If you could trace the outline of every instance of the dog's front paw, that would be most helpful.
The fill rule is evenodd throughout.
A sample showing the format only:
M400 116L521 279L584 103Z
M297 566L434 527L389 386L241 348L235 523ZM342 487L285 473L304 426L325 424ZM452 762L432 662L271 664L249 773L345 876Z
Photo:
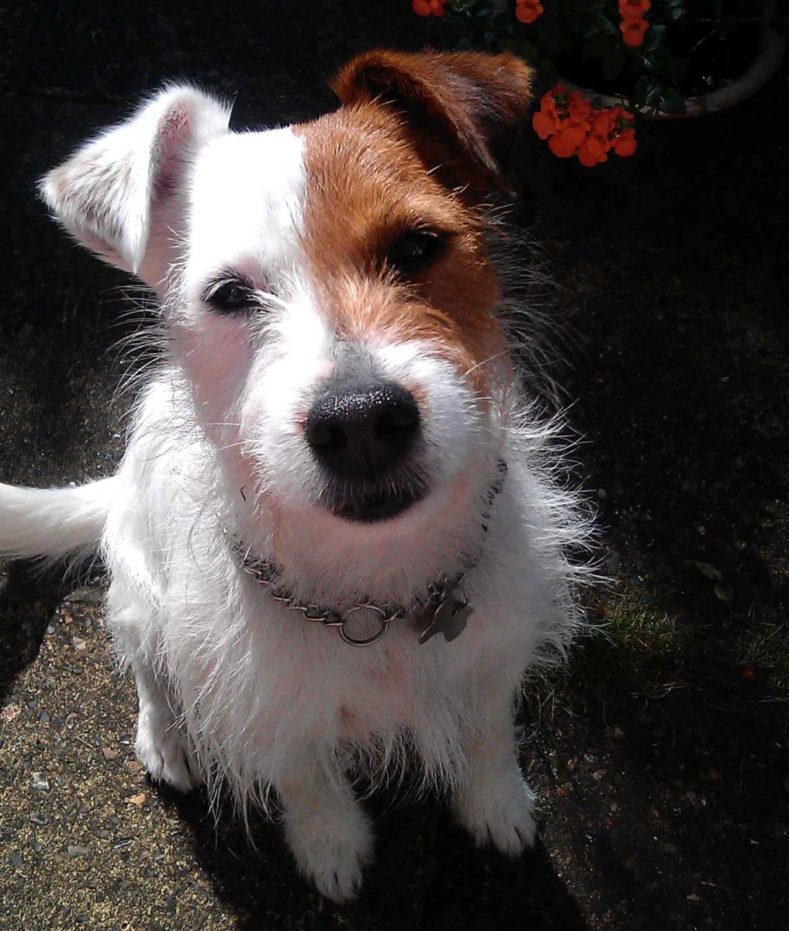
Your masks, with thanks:
M301 872L314 883L319 892L336 902L343 902L356 896L361 885L363 868L372 859L373 837L367 818L359 806L349 800L347 804L336 805L336 798L328 798L322 803L315 804L305 811L285 810L285 829L287 840Z
M480 846L493 845L502 853L515 857L519 856L525 848L533 846L536 838L536 825L533 815L534 797L516 765L512 770L473 781L458 792L453 801L453 807L458 818Z
M187 736L177 727L170 714L163 715L153 706L140 708L135 749L138 758L154 781L166 783L183 792L188 792L199 784L200 780L197 775L194 767L190 765L191 751Z

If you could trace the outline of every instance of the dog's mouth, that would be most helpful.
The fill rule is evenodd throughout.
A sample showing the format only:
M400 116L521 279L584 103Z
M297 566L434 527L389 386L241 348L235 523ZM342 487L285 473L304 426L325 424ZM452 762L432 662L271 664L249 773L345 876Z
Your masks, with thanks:
M428 490L427 483L421 479L413 480L407 482L370 485L351 483L336 485L325 492L321 498L320 504L336 516L352 522L361 523L374 523L392 519L399 516L426 497Z

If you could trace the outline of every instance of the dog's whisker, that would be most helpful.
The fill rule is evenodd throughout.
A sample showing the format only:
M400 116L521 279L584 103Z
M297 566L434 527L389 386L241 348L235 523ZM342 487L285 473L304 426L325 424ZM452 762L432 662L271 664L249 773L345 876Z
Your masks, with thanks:
M484 359L467 369L464 373L464 378L472 374L479 369L497 360L508 356L510 351L509 349L504 349Z

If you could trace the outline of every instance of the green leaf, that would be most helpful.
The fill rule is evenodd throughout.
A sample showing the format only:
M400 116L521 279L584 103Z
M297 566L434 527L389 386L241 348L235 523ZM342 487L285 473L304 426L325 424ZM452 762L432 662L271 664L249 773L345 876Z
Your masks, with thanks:
M653 25L647 30L644 40L643 47L644 52L652 52L658 49L663 43L667 29L665 25Z
M713 588L714 593L717 598L722 601L728 603L733 600L733 591L730 585L724 582L716 582Z
M693 561L693 564L702 575L710 580L722 582L724 577L722 573L713 565L707 562L699 561Z
M656 113L659 111L660 107L662 88L658 85L654 85L650 83L645 84L644 99L644 103L647 108Z
M686 113L686 105L685 100L679 92L672 88L664 87L661 94L659 107L662 112L673 115L680 115Z
M603 21L598 21L595 28L598 33L610 37L614 37L618 39L621 33L617 26L608 20L601 20Z

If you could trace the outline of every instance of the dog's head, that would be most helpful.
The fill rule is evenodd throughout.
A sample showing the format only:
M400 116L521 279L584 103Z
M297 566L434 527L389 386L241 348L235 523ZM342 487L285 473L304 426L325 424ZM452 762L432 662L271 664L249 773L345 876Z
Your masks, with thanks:
M324 570L341 560L351 587L369 586L371 558L381 575L428 577L458 558L479 526L481 505L495 472L502 393L509 374L509 360L497 314L502 295L486 249L483 202L493 188L504 186L496 161L497 146L523 115L529 97L530 69L510 55L371 52L350 62L333 82L341 108L310 123L261 132L230 133L228 110L199 91L179 86L164 90L127 122L104 133L47 176L41 187L47 203L67 229L101 257L136 274L159 293L173 357L186 374L200 422L221 454L244 520L265 526L268 547L285 562L289 548ZM392 567L392 547L411 542L413 554L399 552Z

